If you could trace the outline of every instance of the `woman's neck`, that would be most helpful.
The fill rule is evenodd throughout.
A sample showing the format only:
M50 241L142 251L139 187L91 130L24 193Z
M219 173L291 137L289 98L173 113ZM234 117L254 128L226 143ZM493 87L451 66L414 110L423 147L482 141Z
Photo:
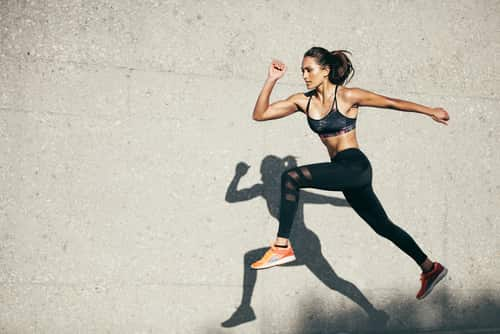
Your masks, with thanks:
M320 100L324 101L333 95L336 85L331 83L328 81L324 83L316 88L316 91L317 95L320 99Z

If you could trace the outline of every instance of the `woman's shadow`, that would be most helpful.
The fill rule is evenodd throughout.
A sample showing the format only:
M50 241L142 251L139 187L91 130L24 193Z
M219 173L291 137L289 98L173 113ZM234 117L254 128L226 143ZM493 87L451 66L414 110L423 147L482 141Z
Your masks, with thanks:
M370 327L384 329L389 318L385 312L377 310L354 284L343 279L337 275L321 252L321 243L316 234L304 225L303 204L331 204L337 206L349 206L346 200L333 197L329 197L308 192L301 189L299 196L299 203L292 229L290 240L294 248L296 261L282 266L291 266L304 265L322 282L329 288L338 292L349 298L360 306L369 315ZM277 221L279 216L280 192L281 174L286 170L297 166L296 158L289 156L282 159L273 155L268 155L262 161L260 170L262 183L258 183L246 189L237 189L239 181L247 172L250 166L243 162L239 162L236 167L236 173L227 190L225 200L231 203L245 201L261 196L265 199L270 213ZM240 306L236 310L227 320L221 323L221 327L232 327L257 319L251 305L251 300L257 277L258 271L251 269L250 264L260 259L268 248L268 247L248 251L244 257L244 267L243 292Z

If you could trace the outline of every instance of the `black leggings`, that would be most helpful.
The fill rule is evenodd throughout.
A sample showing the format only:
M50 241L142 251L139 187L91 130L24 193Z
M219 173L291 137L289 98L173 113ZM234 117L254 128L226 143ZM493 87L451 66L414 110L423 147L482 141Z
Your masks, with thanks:
M390 221L372 188L372 169L368 158L357 148L350 148L339 152L329 162L306 165L293 168L282 173L281 183L280 222L279 226L278 237L288 238L298 205L300 188L313 188L325 190L342 191L347 201L360 217L367 222L376 233L388 239L412 258L420 266L427 257L409 234Z

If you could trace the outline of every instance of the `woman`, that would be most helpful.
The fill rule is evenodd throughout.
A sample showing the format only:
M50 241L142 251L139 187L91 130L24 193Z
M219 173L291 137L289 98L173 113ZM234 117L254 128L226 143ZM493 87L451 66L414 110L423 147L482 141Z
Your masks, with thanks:
M362 106L385 108L421 113L430 116L433 120L446 125L450 115L442 108L431 108L410 102L383 96L358 88L348 88L344 86L355 72L345 50L329 51L320 47L313 47L304 54L301 70L309 92L293 94L286 99L269 104L269 98L275 84L286 72L285 64L274 59L269 68L268 77L257 100L253 113L253 120L260 121L278 119L300 111L305 113L310 128L319 135L329 154L331 162L319 163L295 167L284 172L281 178L281 188L279 226L277 238L262 258L251 265L252 269L262 269L294 261L295 257L289 237L299 198L299 189L304 188L313 188L325 190L342 191L346 199L354 210L380 235L388 239L409 256L421 267L421 287L416 296L419 300L428 295L436 284L446 275L447 269L438 262L431 261L409 234L391 222L377 198L372 188L372 169L369 160L359 148L355 131L358 108Z

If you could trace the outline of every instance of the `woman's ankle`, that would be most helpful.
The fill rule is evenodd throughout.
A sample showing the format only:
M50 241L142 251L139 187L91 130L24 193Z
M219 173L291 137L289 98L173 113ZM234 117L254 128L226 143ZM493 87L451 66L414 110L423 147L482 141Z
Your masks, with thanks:
M434 264L428 257L420 266L423 272L425 273L431 271L433 268Z
M288 245L288 240L287 238L277 237L274 243L274 245L280 247L280 246L283 247L287 247Z

